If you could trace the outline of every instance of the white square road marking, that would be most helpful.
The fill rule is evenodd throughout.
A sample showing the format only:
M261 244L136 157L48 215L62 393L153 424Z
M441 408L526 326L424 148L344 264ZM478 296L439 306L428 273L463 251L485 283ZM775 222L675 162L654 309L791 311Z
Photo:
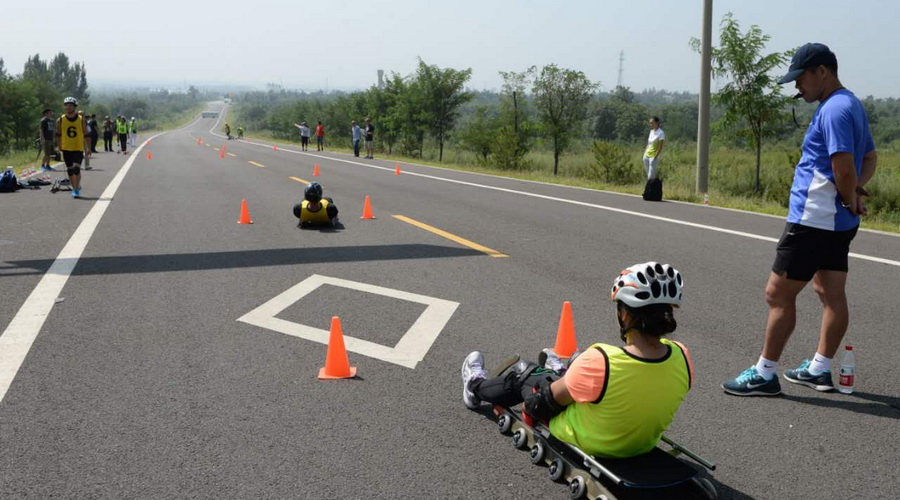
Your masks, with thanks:
M412 369L423 359L434 342L459 305L455 302L373 285L320 275L313 275L241 317L237 321L327 345L329 340L329 331L281 319L276 317L280 313L319 287L326 284L423 304L427 307L395 346L391 347L353 337L344 332L344 342L348 351L382 360Z

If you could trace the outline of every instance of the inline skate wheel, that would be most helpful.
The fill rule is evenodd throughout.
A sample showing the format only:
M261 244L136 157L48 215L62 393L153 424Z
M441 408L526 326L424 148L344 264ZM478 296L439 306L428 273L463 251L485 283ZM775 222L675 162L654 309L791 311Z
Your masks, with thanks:
M709 500L718 500L718 495L717 491L715 487L709 479L705 478L696 478L692 480L692 481L697 490L706 498Z
M569 486L569 499L576 500L584 498L587 488L584 478L580 476L576 476L570 481Z
M545 456L545 452L544 447L541 442L537 442L534 446L531 447L529 456L531 463L536 465L542 463Z
M551 481L558 481L564 476L565 472L565 464L561 459L557 457L552 460L549 466L549 477Z
M518 449L524 449L527 445L527 436L526 432L522 429L517 429L513 435L513 442L514 446Z
M498 424L499 430L502 434L507 434L510 430L512 426L512 418L508 415L503 414L499 416L498 420Z

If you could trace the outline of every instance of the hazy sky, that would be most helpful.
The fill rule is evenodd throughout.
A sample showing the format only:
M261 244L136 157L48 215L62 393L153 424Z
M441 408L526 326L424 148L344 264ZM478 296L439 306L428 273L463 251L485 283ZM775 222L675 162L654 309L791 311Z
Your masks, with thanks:
M473 68L471 88L498 88L498 70L521 70L550 63L583 71L606 89L616 86L620 51L625 51L624 84L634 89L699 90L699 56L689 48L689 38L700 35L702 0L638 0L548 1L460 0L440 2L421 0L291 0L220 1L162 0L134 3L126 0L46 1L7 0L0 18L0 55L11 73L20 73L25 59L36 52L47 58L60 51L86 64L89 82L163 82L261 84L272 82L309 90L328 87L346 89L366 87L375 82L377 68L406 75L414 69L417 56L442 67ZM900 67L896 53L899 41L897 1L719 0L714 1L714 40L718 41L718 25L724 13L732 11L744 29L755 23L772 38L767 49L780 52L813 40L828 44L837 54L843 83L861 96L900 97Z

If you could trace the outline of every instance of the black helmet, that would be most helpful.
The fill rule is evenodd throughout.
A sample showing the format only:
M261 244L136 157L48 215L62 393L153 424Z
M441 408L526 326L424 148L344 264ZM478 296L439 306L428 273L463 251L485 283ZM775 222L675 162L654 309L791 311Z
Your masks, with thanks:
M319 183L313 182L306 187L304 191L304 198L308 201L313 203L317 203L322 199L323 193L323 188Z

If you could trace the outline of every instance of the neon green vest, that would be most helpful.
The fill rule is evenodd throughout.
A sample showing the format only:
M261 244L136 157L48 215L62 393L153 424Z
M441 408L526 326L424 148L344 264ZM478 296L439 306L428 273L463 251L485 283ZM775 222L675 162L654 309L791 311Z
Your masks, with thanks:
M606 344L596 343L590 348L597 348L603 353L606 363L606 384L597 403L573 403L550 421L550 430L554 437L574 445L589 454L602 457L629 457L649 452L658 442L662 434L671 422L684 397L690 388L691 376L687 358L679 345L666 339L660 341L671 349L669 355L661 360L643 360L632 356L621 348Z
M117 133L120 134L127 134L128 130L127 127L127 123L123 121L119 121L116 126L117 128Z

